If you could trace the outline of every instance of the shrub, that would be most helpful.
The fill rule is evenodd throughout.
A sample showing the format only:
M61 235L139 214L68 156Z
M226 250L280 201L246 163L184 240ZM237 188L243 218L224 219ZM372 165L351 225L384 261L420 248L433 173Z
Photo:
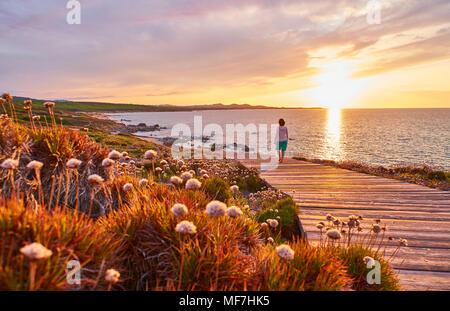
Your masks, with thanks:
M427 173L426 177L429 179L433 180L446 181L447 179L446 173L442 171L431 171Z
M257 217L257 222L264 222L268 219L274 219L278 220L283 237L288 238L292 238L293 234L299 236L300 234L297 222L297 218L298 210L295 202L291 198L287 198L277 202L269 208L262 211Z
M123 239L124 246L121 254L124 259L123 266L127 276L126 287L134 290L155 289L170 289L174 285L177 289L190 290L243 290L247 286L255 288L258 280L254 275L251 268L255 263L253 250L262 243L258 224L247 217L233 219L228 217L210 218L198 204L196 199L205 200L205 194L199 191L172 191L168 186L156 185L155 186L137 190L137 199L130 204L100 219L99 222L106 232L112 232ZM174 203L184 203L189 209L187 219L197 227L197 234L185 236L174 230L181 218L173 216L170 210Z
M342 260L347 267L348 274L353 278L352 288L355 290L370 290L393 291L400 290L398 279L388 261L385 259L377 252L372 249L362 245L356 244L352 244L348 247L341 247L331 248L331 251L336 253L338 257ZM363 259L368 256L378 261L381 267L381 284L368 284L367 279L367 274L372 269L368 269Z
M227 202L232 196L230 190L230 185L225 181L219 177L215 176L213 176L204 181L204 182L202 187L211 200L218 200L223 202Z
M308 291L312 290L329 291L343 290L347 286L351 284L351 277L347 274L345 264L339 259L329 250L322 248L310 246L301 240L296 240L290 245L294 252L294 258L291 260L280 258L277 254L275 249L272 245L268 245L262 253L262 261L261 265L262 269L263 281L264 290L279 291Z
M98 227L94 225L93 221L82 215L70 210L64 211L56 207L53 212L42 208L38 211L26 207L21 203L15 201L7 201L1 200L0 208L0 290L59 290L75 288L86 290L105 290L108 286L104 280L104 273L106 269L113 268L120 271L119 263L122 259L117 255L121 248L120 240L113 235L105 232ZM30 289L30 262L20 254L20 248L35 242L39 243L53 252L49 259L37 262L34 287ZM81 275L82 279L81 285L71 285L66 282L66 271L67 263L71 260L78 260L83 268Z

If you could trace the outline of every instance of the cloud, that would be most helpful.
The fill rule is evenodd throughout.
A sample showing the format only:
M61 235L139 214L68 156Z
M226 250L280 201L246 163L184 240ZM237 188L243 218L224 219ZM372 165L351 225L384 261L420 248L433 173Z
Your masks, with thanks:
M82 1L82 25L69 25L65 24L65 1L5 0L0 3L0 41L0 85L7 89L27 91L32 96L53 95L64 98L86 97L82 92L105 98L101 93L116 93L116 97L123 97L124 92L143 97L168 97L217 89L249 88L257 95L259 89L268 87L281 80L314 75L317 71L312 65L316 51L327 48L341 51L332 57L359 60L361 70L354 76L368 76L449 57L448 37L450 4L447 0L385 0L381 25L368 25L366 21L366 0L326 0L320 1L272 0L177 0L136 0L132 2L119 0L98 0ZM394 48L380 48L376 45L387 36L400 35L409 31L416 31L429 26L437 26L440 30L414 43L409 42Z

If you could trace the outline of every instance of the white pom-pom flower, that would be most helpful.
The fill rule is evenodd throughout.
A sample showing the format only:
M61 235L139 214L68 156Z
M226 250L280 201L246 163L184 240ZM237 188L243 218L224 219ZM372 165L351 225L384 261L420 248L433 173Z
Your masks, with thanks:
M234 185L230 187L230 191L233 192L238 192L239 190L239 186L235 185Z
M148 183L148 180L146 179L141 179L139 182L139 186L141 187L145 187Z
M105 158L102 162L102 167L106 167L105 168L113 166L115 162L113 162L115 161L109 158Z
M28 245L21 248L20 251L21 253L31 260L38 260L47 259L52 255L52 251L43 246L42 244L34 242L34 243Z
M294 251L290 246L286 244L283 244L276 247L276 252L278 256L284 259L288 260L292 260L294 257L295 252Z
M28 169L36 170L40 170L43 166L43 163L38 161L32 160L34 161L29 162L27 166Z
M234 218L239 217L243 215L243 213L241 209L235 206L230 206L226 211L227 215Z
M225 203L215 200L207 204L205 213L211 217L220 217L225 215L227 207Z
M193 178L193 175L189 172L184 172L183 174L182 172L181 178L185 181L189 180L189 179Z
M152 160L156 158L157 156L157 152L154 150L150 150L146 151L144 155L144 159L148 160Z
M113 269L108 269L105 274L105 280L109 283L113 284L118 282L120 278L120 274L117 270Z
M124 185L122 189L123 189L123 191L127 192L133 189L133 185L131 183L128 183L124 184Z
M108 155L108 158L112 160L116 160L115 161L120 159L121 157L121 153L115 150L111 151Z
M80 160L73 158L69 160L68 160L66 164L66 166L70 169L78 169L80 166L82 162Z
M170 181L170 183L176 186L181 184L183 183L183 179L179 178L181 177L176 176L172 176L169 181Z
M98 186L102 184L103 184L104 180L102 177L96 174L95 174L88 176L88 182L93 186Z
M201 186L201 182L198 180L194 178L190 178L186 183L186 189L195 190L200 188Z
M333 240L339 240L341 238L341 234L338 230L334 229L331 229L327 231L327 237Z
M188 213L188 209L184 204L178 203L176 205L175 203L171 209L172 214L177 217L183 217L187 215Z
M196 227L192 222L184 220L177 224L175 230L176 232L186 234L194 234L197 232L197 228Z
M270 227L274 228L278 227L279 224L277 220L273 219L267 219L266 221Z

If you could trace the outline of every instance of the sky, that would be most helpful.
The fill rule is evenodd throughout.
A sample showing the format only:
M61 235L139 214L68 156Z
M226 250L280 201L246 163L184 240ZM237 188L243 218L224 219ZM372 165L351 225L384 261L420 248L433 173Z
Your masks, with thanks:
M342 107L363 108L450 107L450 0L444 0L281 0L81 0L81 23L71 25L66 22L68 0L1 0L0 8L0 91L10 91L13 95L44 99L59 99L157 105L241 104L295 107Z

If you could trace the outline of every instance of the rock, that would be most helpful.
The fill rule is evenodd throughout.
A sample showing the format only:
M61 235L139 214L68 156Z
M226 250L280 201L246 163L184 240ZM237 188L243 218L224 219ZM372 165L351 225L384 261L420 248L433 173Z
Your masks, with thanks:
M157 124L149 126L146 126L148 125L144 123L140 123L137 125L127 125L121 129L119 130L123 133L131 133L142 132L146 132L161 131L159 130L164 129L166 128L162 128Z

